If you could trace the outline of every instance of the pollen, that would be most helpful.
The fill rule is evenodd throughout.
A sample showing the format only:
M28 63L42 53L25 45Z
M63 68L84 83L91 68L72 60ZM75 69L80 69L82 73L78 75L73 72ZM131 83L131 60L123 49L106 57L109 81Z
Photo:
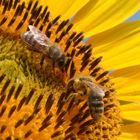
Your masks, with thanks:
M75 140L89 140L112 139L116 139L121 132L120 128L121 126L120 106L113 84L109 75L109 71L103 69L100 64L104 56L94 57L94 46L92 46L83 42L84 37L84 33L80 32L81 33L74 32L72 28L73 26L69 19L62 21L60 15L52 19L51 13L48 6L45 7L39 4L39 1L31 0L24 1L20 0L0 0L0 52L1 50L0 57L0 137L2 140L7 139L35 139L39 138L41 140L47 139L48 140L52 139L61 140L59 139L68 140L68 139ZM91 76L93 80L105 90L105 95L103 99L104 105L104 111L103 115L99 120L95 120L91 117L89 109L86 101L79 101L76 105L73 96L67 101L64 99L71 93L66 93L66 85L68 80L78 75L86 75ZM64 73L58 69L54 73L51 61L47 57L40 53L28 49L20 37L20 33L28 31L28 25L33 25L44 33L52 42L56 43L61 47L63 52L67 57Z

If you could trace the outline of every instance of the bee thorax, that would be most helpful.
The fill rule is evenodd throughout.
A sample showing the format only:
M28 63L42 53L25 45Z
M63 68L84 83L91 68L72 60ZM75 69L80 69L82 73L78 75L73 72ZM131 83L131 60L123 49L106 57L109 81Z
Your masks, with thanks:
M48 54L51 59L55 61L60 58L61 54L61 51L59 47L57 46L50 46L48 50Z

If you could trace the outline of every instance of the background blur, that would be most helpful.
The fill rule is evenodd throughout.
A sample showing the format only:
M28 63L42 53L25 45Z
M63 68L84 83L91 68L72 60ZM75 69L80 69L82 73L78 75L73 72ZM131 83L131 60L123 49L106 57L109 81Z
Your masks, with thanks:
M127 21L140 19L140 11L138 11L138 12L128 19L127 20Z

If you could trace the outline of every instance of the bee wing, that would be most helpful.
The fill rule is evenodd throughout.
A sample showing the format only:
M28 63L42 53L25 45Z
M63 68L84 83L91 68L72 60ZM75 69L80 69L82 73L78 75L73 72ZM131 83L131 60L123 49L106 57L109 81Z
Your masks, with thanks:
M84 77L80 78L80 79L84 85L86 85L88 87L92 87L93 85L93 81L91 79Z
M86 76L81 76L83 77L79 77L80 80L90 82L92 83L93 82L91 78Z
M49 41L49 37L48 39L47 36L45 34L41 33L40 34L36 34L35 33L34 38L37 42L38 43L41 45L48 46L50 46L52 44L50 40Z
M95 95L97 96L104 97L105 96L105 92L104 91L101 87L95 84L93 84L92 89L93 90Z
M40 45L47 46L48 46L52 44L49 38L43 33L38 29L31 25L28 26L30 31L31 31L34 36L34 38L38 44L39 43Z
M87 85L87 88L88 86L91 90L93 94L94 92L94 96L98 96L103 97L105 96L105 92L104 91L100 86L96 84L92 81L85 79L87 80L83 79L82 78L82 82L86 85Z
M31 32L35 34L37 34L41 33L41 31L35 27L31 25L28 26L28 27Z

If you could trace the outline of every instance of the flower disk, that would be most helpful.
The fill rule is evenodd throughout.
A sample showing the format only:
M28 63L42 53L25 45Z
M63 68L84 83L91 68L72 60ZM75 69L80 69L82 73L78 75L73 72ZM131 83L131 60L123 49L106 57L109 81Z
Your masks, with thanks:
M23 139L28 138L33 139L48 140L53 139L74 140L109 139L116 139L119 134L120 136L120 124L121 120L120 113L120 109L115 90L109 76L108 71L105 71L99 64L103 56L95 58L92 51L93 47L89 44L82 43L84 37L82 32L78 33L72 30L73 25L67 20L62 21L59 15L53 19L48 7L43 8L43 6L39 5L39 1L29 0L31 1L7 0L0 0L0 23L0 52L1 50L0 59L0 139ZM95 83L104 88L105 96L103 100L104 104L104 111L103 115L100 119L95 121L91 116L89 110L86 100L75 104L73 97L66 101L63 97L67 96L65 90L65 86L69 79L74 77L77 75L87 75L91 76ZM48 38L53 42L59 45L67 58L64 72L62 72L56 67L56 73L54 73L50 60L42 54L28 49L24 43L20 38L20 34L28 30L28 25L33 25L47 35Z

